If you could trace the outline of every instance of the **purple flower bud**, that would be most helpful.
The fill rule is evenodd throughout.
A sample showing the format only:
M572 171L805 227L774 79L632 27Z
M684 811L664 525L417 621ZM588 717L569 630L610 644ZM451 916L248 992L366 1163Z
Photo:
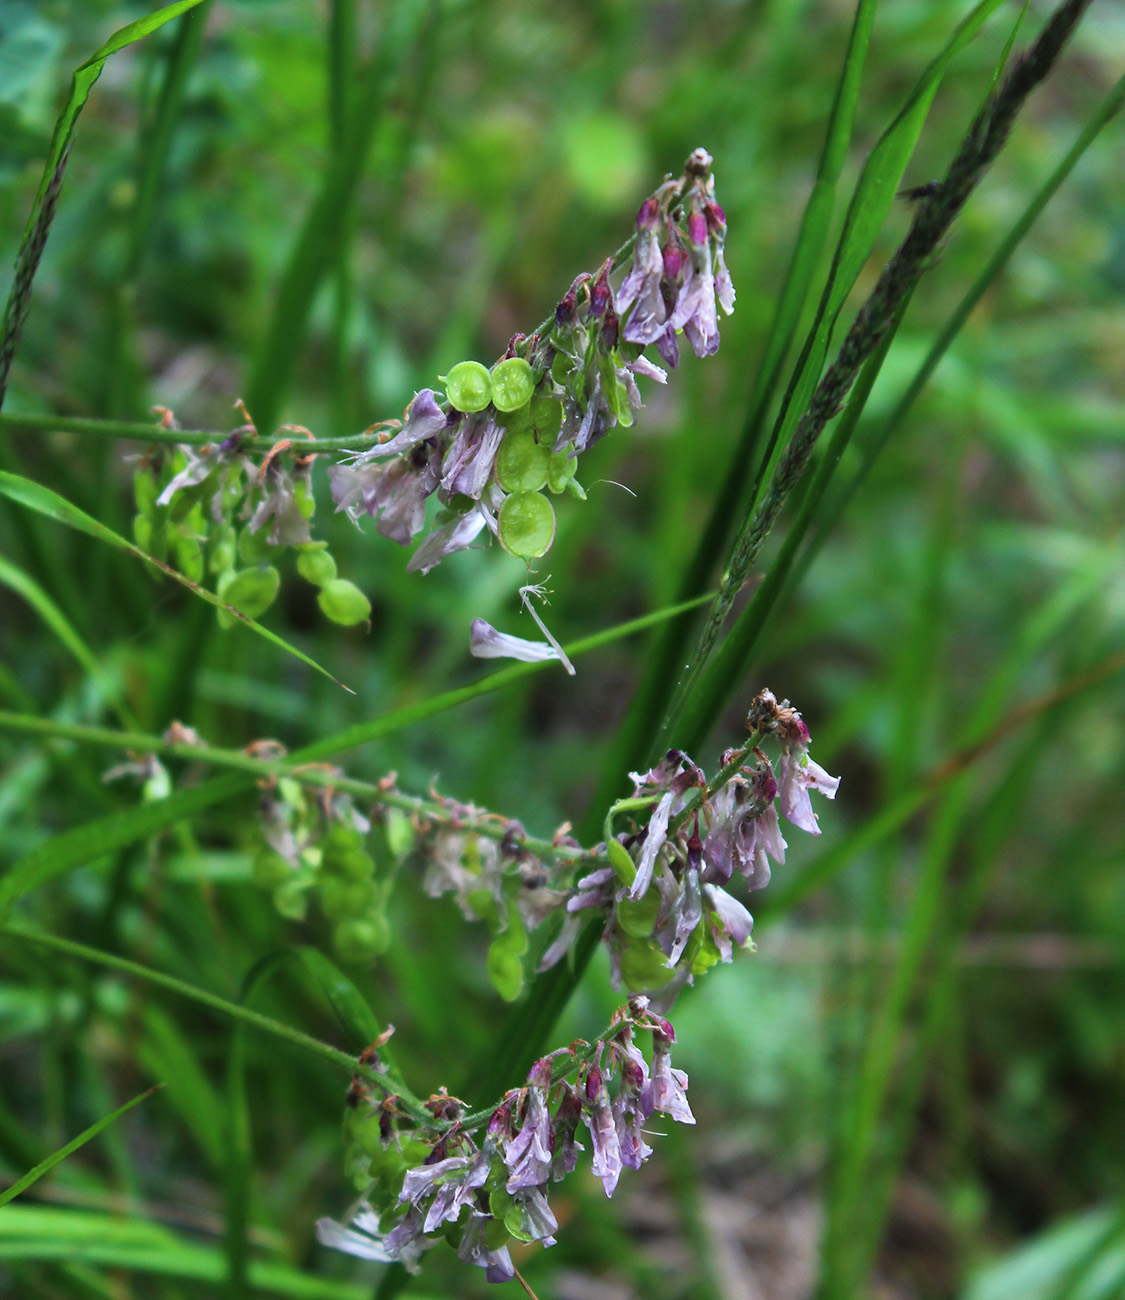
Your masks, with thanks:
M601 318L612 301L612 293L609 281L609 273L611 265L611 259L607 259L603 264L590 291L590 316Z
M707 200L704 205L704 213L710 235L721 237L725 235L726 225L725 213L720 205L713 200Z
M660 212L660 206L655 196L648 196L643 202L638 212L636 223L639 233L653 230L658 224Z
M709 243L707 221L702 212L697 209L693 209L688 216L687 226L689 239L696 250L702 249Z

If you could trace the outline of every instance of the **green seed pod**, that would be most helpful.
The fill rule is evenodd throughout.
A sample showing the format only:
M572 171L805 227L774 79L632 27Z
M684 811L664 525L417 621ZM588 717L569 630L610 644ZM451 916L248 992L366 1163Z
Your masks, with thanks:
M528 403L534 391L535 381L531 366L524 358L514 357L498 362L493 368L490 374L492 401L498 411L508 412L517 410Z
M532 431L528 429L507 432L500 445L496 460L496 477L501 487L508 492L536 492L546 484L551 456L546 445L537 441Z
M292 879L273 890L274 904L278 912L288 919L299 921L304 920L308 905L307 882L300 879Z
M269 848L262 848L255 855L251 863L251 879L256 886L264 890L272 890L294 878L294 869L287 860L274 850Z
M238 556L242 563L247 566L267 563L275 552L268 541L266 528L260 529L256 532L251 532L248 527L244 527L240 533L237 546Z
M141 514L150 515L154 512L157 495L156 483L153 474L147 470L137 470L134 474L134 496L137 509Z
M204 571L203 549L197 537L179 533L174 536L174 546L176 565L180 572L191 581L197 583L201 581Z
M448 400L455 409L465 412L476 412L484 409L492 399L491 381L488 370L479 362L466 361L456 364L444 378Z
M232 525L224 524L213 533L211 540L208 561L208 570L213 574L219 574L235 567L237 556L237 540L235 531Z
M344 626L350 626L366 621L371 614L371 603L364 593L353 583L346 579L334 578L322 586L318 598L318 603L322 611L331 621Z
M216 593L219 598L251 618L257 618L268 609L277 596L280 586L280 574L273 566L259 565L254 567L225 573L220 577Z
M499 512L498 531L500 542L509 553L524 559L538 558L546 553L554 540L556 524L553 508L547 498L536 492L519 491L507 496Z
M625 899L617 905L616 914L618 927L627 935L633 938L644 939L650 938L654 930L661 901L659 890L651 887L642 898L635 900Z
M533 433L531 418L531 407L529 402L513 411L497 413L496 422L509 432L522 432Z
M702 975L719 961L721 955L711 934L707 930L691 963L691 968L693 975Z
M303 476L296 479L294 483L294 498L298 511L306 520L311 519L315 511L315 499L312 492L309 476Z
M379 888L372 879L349 879L341 876L332 875L319 878L320 906L329 919L335 921L364 916L372 912L379 906L380 899Z
M316 586L322 587L337 577L336 561L326 549L327 543L317 543L298 554L296 567L301 577Z
M496 991L503 1000L511 1002L518 998L522 990L524 982L522 959L505 944L506 936L501 934L490 946L487 958L487 970L490 981Z
M621 976L626 989L633 993L643 993L657 990L668 982L673 972L667 968L665 954L647 940L630 943L622 952L620 962Z
M133 535L137 546L147 553L151 553L151 548L153 532L153 521L147 514L139 513L134 517L133 526Z
M636 866L626 848L617 839L610 839L607 845L607 855L609 862L618 878L624 885L631 886L636 877Z
M549 460L547 486L552 493L559 494L568 489L575 480L577 465L577 457L571 456L568 450L564 449L557 452L551 452Z
M529 416L531 424L539 440L551 447L557 438L562 426L563 414L563 403L556 398L535 396L531 399Z
M384 917L379 916L343 919L335 927L333 933L333 947L338 957L344 962L357 964L367 962L386 951L390 940L389 927Z

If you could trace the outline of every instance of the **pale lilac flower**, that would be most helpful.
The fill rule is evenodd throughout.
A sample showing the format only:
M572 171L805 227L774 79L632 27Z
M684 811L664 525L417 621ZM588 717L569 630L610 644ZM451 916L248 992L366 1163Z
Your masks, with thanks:
M582 1115L581 1097L577 1089L566 1083L561 1085L561 1096L553 1122L552 1137L553 1150L552 1163L552 1181L560 1181L576 1168L578 1153L586 1149L576 1138L576 1130Z
M683 1071L672 1067L670 1063L670 1049L676 1038L671 1026L665 1021L666 1033L659 1029L653 1030L653 1052L651 1086L652 1108L667 1114L676 1121L687 1124L696 1124L687 1099L688 1075Z
M667 308L663 295L664 259L659 236L661 221L657 199L653 195L643 203L637 218L638 232L632 267L615 298L618 313L623 314L632 307L624 332L624 340L643 345L654 341L666 328Z
M520 1229L522 1233L546 1247L556 1244L554 1233L558 1227L558 1222L550 1208L545 1187L541 1185L527 1187L517 1193L513 1198L521 1213Z
M467 548L475 540L486 524L485 514L479 508L472 508L429 533L407 563L407 572L421 571L425 575L446 556Z
M417 444L442 433L448 421L447 415L438 404L437 397L433 390L427 388L419 391L407 409L406 418L399 433L387 441L376 446L361 454L360 461L401 454Z
M487 1242L487 1231L493 1221L490 1215L471 1213L464 1229L458 1251L459 1258L464 1262L473 1264L484 1269L487 1280L492 1283L509 1281L514 1277L515 1271L506 1245L494 1250L489 1248Z
M715 302L715 284L706 219L700 211L693 211L688 218L689 237L691 241L691 255L684 284L669 321L674 328L683 329L697 357L711 356L716 352L720 343Z
M590 1066L585 1083L585 1103L581 1117L590 1131L593 1142L593 1173L601 1178L607 1197L611 1197L617 1185L622 1169L622 1160L617 1130L602 1072L597 1066Z
M807 750L799 746L783 750L777 769L779 803L782 815L795 825L811 834L817 835L821 833L817 818L812 808L809 790L817 790L829 799L834 799L839 785L839 778L831 776L820 766L808 758Z
M686 946L702 917L702 895L698 872L690 868L685 870L676 901L666 922L654 931L654 937L668 954L667 965L669 969L675 968Z
M413 1207L391 1232L383 1232L380 1219L367 1201L363 1200L359 1204L346 1226L326 1217L317 1220L316 1231L318 1241L325 1246L362 1258L384 1263L399 1262L411 1273L418 1273L420 1256L434 1243L421 1239L421 1218Z
M713 937L723 962L730 962L732 958L732 947L745 947L753 928L753 917L745 907L726 891L715 885L703 885L703 894Z
M480 498L492 474L497 452L506 430L492 418L489 407L485 410L465 417L455 438L441 464L441 487L448 495L461 494L476 500Z
M500 633L485 620L478 618L471 623L470 654L479 659L511 658L527 662L537 662L561 658L558 648L546 642L533 641L507 634Z
M624 1042L610 1046L620 1055L620 1087L612 1106L623 1164L637 1170L652 1153L652 1149L644 1139L642 1126L652 1113L650 1079L648 1067L643 1055L631 1040L631 1034Z
M653 812L648 825L646 838L637 865L637 873L629 892L629 898L639 899L646 893L650 883L657 857L666 840L668 826L673 806L674 794L670 791L661 797Z
M505 1152L504 1160L510 1174L506 1187L509 1194L546 1183L550 1175L552 1159L551 1144L551 1119L547 1104L547 1097L551 1084L551 1060L544 1057L533 1066L528 1078L526 1110L520 1130Z

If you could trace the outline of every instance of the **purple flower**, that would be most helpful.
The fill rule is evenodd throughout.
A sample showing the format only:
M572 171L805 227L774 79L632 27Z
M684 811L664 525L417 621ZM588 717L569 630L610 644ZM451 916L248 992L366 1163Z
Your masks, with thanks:
M458 1249L458 1256L463 1261L485 1269L487 1281L494 1283L509 1281L514 1277L515 1271L506 1245L490 1250L487 1241L488 1228L494 1221L491 1215L472 1213L465 1226Z
M577 1126L582 1116L582 1103L580 1094L573 1086L564 1083L561 1087L561 1098L554 1117L552 1135L553 1148L552 1169L552 1181L559 1181L575 1170L578 1153L586 1149L576 1138Z
M616 297L617 311L621 314L632 307L624 332L625 341L644 345L655 341L666 328L667 310L662 287L664 276L664 259L658 232L660 221L657 200L652 196L643 203L637 219L638 232L632 267Z
M438 404L435 392L427 388L417 393L407 410L405 422L400 432L389 440L374 447L361 455L363 459L382 458L403 453L419 443L440 434L446 427L448 417Z
M462 494L476 501L480 498L491 477L498 449L505 432L504 428L495 422L487 407L482 413L466 416L442 463L441 472L441 486L449 495Z
M407 572L421 571L425 575L446 556L466 548L474 541L486 524L485 514L474 507L434 530L424 539L407 564Z
M470 654L474 657L483 659L500 658L511 658L527 662L537 662L561 658L558 649L547 642L533 641L499 632L486 621L478 618L471 623Z
M675 1040L671 1027L666 1023L668 1034L654 1028L651 1088L652 1108L667 1114L676 1121L690 1125L696 1122L687 1100L688 1075L670 1065L670 1049Z
M832 776L808 757L807 750L802 745L783 749L777 770L778 791L781 814L796 826L814 835L821 833L816 816L812 808L809 791L815 789L830 799L834 799L840 779Z
M593 1173L602 1179L607 1197L611 1197L619 1179L622 1168L622 1159L617 1130L602 1072L597 1066L590 1066L585 1083L585 1104L581 1117L589 1129L593 1140Z
M676 329L683 329L697 357L711 356L718 350L719 338L715 297L715 284L706 219L701 212L693 211L688 218L688 229L691 242L691 255L684 284L668 323Z
M545 1186L536 1186L523 1189L513 1198L521 1213L520 1232L522 1237L540 1242L546 1247L556 1244L554 1233L558 1227L558 1221L549 1207Z
M552 1161L551 1140L552 1136L551 1119L547 1104L547 1097L551 1084L551 1060L544 1057L534 1065L528 1077L527 1105L520 1131L508 1147L504 1157L510 1176L505 1187L509 1194L546 1183L550 1175Z
M630 1040L615 1048L621 1054L620 1087L612 1106L623 1164L637 1170L652 1153L652 1149L643 1138L642 1126L652 1112L650 1079L647 1065L642 1054Z
M753 928L753 918L746 908L726 891L714 885L703 885L704 902L708 909L711 932L723 962L729 962L732 958L732 947L745 947Z

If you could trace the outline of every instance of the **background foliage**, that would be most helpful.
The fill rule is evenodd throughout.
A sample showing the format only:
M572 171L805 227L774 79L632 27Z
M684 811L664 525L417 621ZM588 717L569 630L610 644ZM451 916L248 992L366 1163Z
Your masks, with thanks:
M1125 196L1119 120L1097 139L993 284L756 647L701 760L734 742L748 698L766 684L804 710L820 761L844 779L821 841L798 844L759 906L758 949L685 994L675 1020L700 1128L664 1136L656 1159L607 1206L594 1180L572 1192L559 1247L520 1263L539 1295L784 1296L820 1293L987 1297L1119 1294L1125 1265L1119 1193L1125 1134L1125 906L1122 717ZM853 15L846 4L437 3L379 6L215 0L109 59L81 119L4 414L141 418L159 401L187 428L229 430L240 395L263 430L290 419L328 437L387 417L463 355L490 360L631 232L636 203L698 144L713 152L739 303L715 359L686 362L638 421L589 452L590 503L563 509L552 562L552 628L565 641L669 604L728 467L816 166ZM312 1222L349 1198L339 1167L342 1078L319 1060L249 1031L239 1043L245 1083L231 1067L231 1022L186 1000L6 937L0 955L0 1167L9 1181L158 1079L167 1085L0 1213L0 1295L181 1297L220 1293L239 1221L249 1222L253 1286L269 1294L370 1295L375 1273L315 1247ZM511 624L520 563L494 550L457 555L425 578L405 574L406 552L321 510L316 529L375 604L371 630L328 627L292 573L267 623L351 686L354 697L243 631L219 632L212 611L122 554L0 499L0 700L10 711L159 732L175 717L228 748L271 736L294 748L481 676L465 652L472 617ZM254 798L243 795L146 844L108 853L25 898L20 919L141 962L231 999L264 951L326 936L279 919L248 879ZM589 803L651 642L636 636L583 657L576 680L545 671L377 741L348 757L349 773L442 790L517 817L539 835L605 811ZM914 297L836 480L847 481L967 287L1122 73L1125 20L1098 0ZM348 972L396 1035L398 1061L418 1089L462 1085L502 1023L483 965L487 938L403 879L395 896L393 948L376 968ZM8 0L0 10L0 264L13 263L70 71L140 7ZM0 739L0 855L9 867L53 835L139 800L135 786L102 783L106 751L5 733ZM969 6L943 2L884 5L876 15L833 231L865 155ZM0 428L2 467L44 483L121 534L131 534L131 460L144 444ZM911 186L941 174L988 87L1020 8L1004 4L947 69L904 177ZM358 1050L300 965L284 962L253 990L256 1009ZM594 1032L616 1001L596 961L555 1038ZM435 1252L418 1293L476 1295L484 1282ZM910 202L894 204L844 321L908 226ZM58 608L72 631L46 620L17 570Z

